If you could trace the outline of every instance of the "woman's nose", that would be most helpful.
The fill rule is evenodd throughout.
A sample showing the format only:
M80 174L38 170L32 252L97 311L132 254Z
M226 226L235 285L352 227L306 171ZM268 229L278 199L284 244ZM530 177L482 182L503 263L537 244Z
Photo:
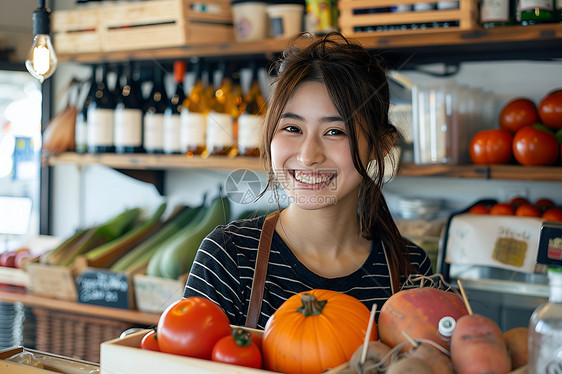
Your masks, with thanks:
M323 161L325 157L323 148L320 141L313 136L307 136L300 145L299 153L296 159L304 165L312 165Z

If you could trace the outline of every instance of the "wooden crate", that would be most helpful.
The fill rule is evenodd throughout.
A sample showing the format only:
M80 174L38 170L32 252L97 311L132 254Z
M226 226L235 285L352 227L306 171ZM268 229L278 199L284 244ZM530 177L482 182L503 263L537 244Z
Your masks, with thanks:
M53 12L52 17L53 42L57 53L81 53L102 52L101 39L101 21L100 23L98 8L86 8L84 9L78 9Z
M73 373L95 373L99 371L99 365L95 363L62 356L47 352L27 348L21 347L12 347L0 350L0 362L3 374L33 374L64 373L68 374ZM43 364L43 368L35 367L29 364L17 363L8 359L13 356L20 354L34 356L37 362Z
M133 278L135 301L137 309L144 312L160 314L170 305L182 298L183 292L186 284L187 274L179 279L166 279L158 277L150 276L143 274L135 274Z
M478 27L478 7L477 0L459 0L459 9L438 9L426 11L392 12L374 12L373 9L420 3L435 3L435 0L340 0L338 6L340 11L339 26L342 32L347 36L360 36L372 33L392 35L415 33L431 33L455 30L470 30Z
M54 12L53 23L54 38L57 50L63 53L104 52L146 49L232 42L234 38L230 0L157 0L119 4L81 9L75 9Z
M100 362L101 374L108 374L135 373L139 374L164 373L174 373L209 374L213 373L220 374L255 374L274 373L264 369L256 369L222 363L206 360L170 354L166 353L143 350L139 348L141 339L148 330L144 330L129 335L122 339L120 338L108 341L101 344L101 357ZM335 368L325 371L324 374L338 374L347 364L343 364ZM263 332L253 329L249 329L254 333L260 334Z
M161 0L132 3L111 7L105 7L101 9L103 27L101 35L103 50L108 51L114 51L168 47L188 45L229 42L234 39L230 1L224 0L206 0L202 1L186 0Z

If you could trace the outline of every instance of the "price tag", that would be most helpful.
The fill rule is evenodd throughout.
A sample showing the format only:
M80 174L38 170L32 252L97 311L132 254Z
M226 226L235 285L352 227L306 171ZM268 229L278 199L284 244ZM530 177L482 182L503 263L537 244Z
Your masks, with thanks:
M130 282L128 276L122 273L118 273L107 270L97 269L87 269L76 278L78 297L78 301L82 303L102 306L106 306L125 309L132 309Z

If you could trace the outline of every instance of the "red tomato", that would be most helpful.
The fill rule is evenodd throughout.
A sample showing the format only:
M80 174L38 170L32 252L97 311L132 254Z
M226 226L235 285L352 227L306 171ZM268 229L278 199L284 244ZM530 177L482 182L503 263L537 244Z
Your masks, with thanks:
M500 128L515 132L524 127L537 123L539 121L536 104L528 98L518 98L511 101L504 106L500 114L499 120Z
M254 368L258 369L262 367L262 355L260 350L257 345L253 342L252 337L254 334L241 328L238 328L233 331L232 335L226 336L219 340L215 345L212 352L212 360L214 361Z
M517 131L513 139L513 153L516 159L520 164L525 165L537 166L544 165L551 165L556 162L559 156L559 146L553 133L546 130L543 126L535 125L533 126L527 126Z
M155 351L160 351L156 337L156 333L154 329L152 329L144 335L142 339L140 344L140 348L143 349Z
M253 332L252 337L252 342L256 344L256 345L261 351L262 345L262 340L263 340L261 335L255 334Z
M535 201L535 205L536 205L542 208L545 210L549 208L552 208L556 206L555 202L550 199L546 198L540 198Z
M515 212L513 207L509 204L505 203L496 203L498 204L494 204L490 210L489 214L494 215L514 215Z
M541 217L549 221L562 221L562 209L560 208L550 208L543 213Z
M470 208L468 212L471 214L489 214L489 209L486 205L482 204L477 204Z
M539 217L541 216L541 212L540 208L532 204L528 203L525 203L516 208L515 213L516 216L535 217Z
M558 89L549 93L542 100L539 105L538 110L539 116L542 123L551 128L556 129L562 129L562 89Z
M518 196L516 197L514 197L509 200L509 204L513 206L515 209L519 207L520 205L529 203L529 202L526 198Z
M223 337L232 334L228 318L224 312L217 304L203 297L189 297L180 300L169 306L160 316L157 329L158 333L158 343L160 351L180 355L205 359L211 359L213 347L217 341Z
M475 134L470 143L469 148L470 156L474 164L484 165L487 164L504 164L509 163L512 158L512 144L513 136L510 131L503 129L494 129L490 130L484 130Z

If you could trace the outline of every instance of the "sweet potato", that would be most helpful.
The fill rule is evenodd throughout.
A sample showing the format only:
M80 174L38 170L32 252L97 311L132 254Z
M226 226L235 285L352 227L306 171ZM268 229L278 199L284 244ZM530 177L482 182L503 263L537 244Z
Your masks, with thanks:
M388 374L432 374L431 370L427 364L421 359L416 357L407 357L400 359L391 365L386 372Z
M476 314L464 316L458 319L451 340L451 357L455 370L457 374L503 374L508 373L511 369L511 359L500 328L495 322L484 316Z
M512 369L516 369L525 365L528 363L528 327L517 327L509 330L504 333L504 339L509 352L511 357Z
M407 353L409 357L416 357L421 359L428 365L430 369L433 374L454 374L453 365L451 361L448 356L433 346L429 344L425 343L420 343L417 347Z

